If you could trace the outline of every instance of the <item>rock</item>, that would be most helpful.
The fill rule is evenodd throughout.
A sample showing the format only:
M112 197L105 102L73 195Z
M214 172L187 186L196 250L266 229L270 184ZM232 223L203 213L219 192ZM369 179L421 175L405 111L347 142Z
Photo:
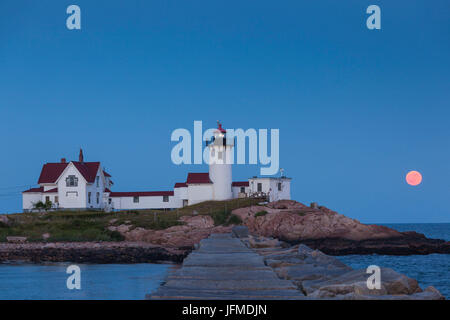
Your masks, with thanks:
M251 248L265 248L278 247L280 246L280 242L278 239L268 238L249 237L248 242Z
M236 226L232 228L232 233L238 238L247 238L249 235L249 231L247 227L245 226Z
M214 221L211 216L205 215L199 215L195 216L191 216L193 217L187 216L182 216L179 220L183 222L188 226L195 228L210 228L214 227Z
M332 279L317 281L305 281L301 284L304 291L309 295L317 298L334 297L338 295L345 295L349 294L362 295L411 295L422 291L418 285L417 281L402 274L400 274L389 268L381 268L381 289L369 289L367 286L367 280L370 276L365 269L355 270L344 273Z
M7 242L12 243L25 243L27 241L27 237L13 236L8 236L7 238L6 236Z
M9 223L9 221L8 216L1 214L0 215L0 223L2 223L6 225L10 224Z
M381 289L373 290L368 289L365 282L357 282L350 284L340 284L325 286L315 291L307 296L315 299L322 298L332 298L347 299L351 297L355 298L371 295L377 296L378 299L381 296L385 296L387 293L386 289L382 286Z
M416 293L409 295L404 294L398 295L383 295L379 296L375 295L368 295L352 293L343 295L336 295L333 299L352 300L411 300L445 300L445 297L441 295L439 291L431 286L427 288L422 292Z
M129 231L131 227L130 225L123 224L121 225L120 225L116 227L112 226L111 226L107 228L112 231L117 231L121 233L125 233Z
M0 262L7 261L27 261L39 263L40 262L61 262L96 263L144 263L166 261L181 262L188 252L181 250L176 250L144 243L122 242L104 242L100 243L88 242L77 242L75 243L0 243Z
M314 250L307 246L303 244L300 244L298 247L298 248L297 252L300 257L305 258L311 255L311 254Z
M432 286L428 286L423 292L416 293L411 296L417 297L420 300L445 300L445 298L436 288Z

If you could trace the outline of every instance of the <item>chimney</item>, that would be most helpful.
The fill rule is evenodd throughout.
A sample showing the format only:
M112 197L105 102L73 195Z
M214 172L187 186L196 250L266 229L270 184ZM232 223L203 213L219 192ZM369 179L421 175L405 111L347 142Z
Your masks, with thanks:
M81 148L80 149L79 158L79 162L84 162L83 152Z
M61 158L61 163L66 163L66 158Z

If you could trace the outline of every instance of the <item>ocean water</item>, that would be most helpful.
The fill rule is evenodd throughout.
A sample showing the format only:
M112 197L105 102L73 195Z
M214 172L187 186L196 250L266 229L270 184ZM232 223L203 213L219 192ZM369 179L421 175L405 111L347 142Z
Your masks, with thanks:
M171 266L166 264L77 264L81 270L81 289L68 290L66 282L70 274L66 274L66 270L70 263L55 263L51 264L0 264L0 300L38 300L47 299L58 300L62 299L93 300L97 299L118 300L130 299L135 301L144 299L145 295L157 289L164 279Z
M0 299L84 299L88 300L95 299L119 300L124 299L144 299L145 295L155 291L164 280L172 265L161 264L79 264L81 271L81 290L68 290L66 284L67 278L66 269L71 263L54 263L50 264L0 264ZM418 280L421 287L425 288L430 285L435 286L446 298L450 299L450 255L436 254L431 255L395 256L371 255L353 255L337 257L353 268L365 268L373 264L383 267L388 267ZM402 231L413 230L424 234L428 237L450 240L450 224L390 224L386 226Z
M342 261L353 268L358 269L362 269L366 268L370 265L377 265L381 267L387 267L417 280L422 289L424 289L429 286L433 286L439 290L447 299L450 299L450 254L431 254L429 255L394 256L380 255L351 255L337 257ZM389 227L401 231L414 231L425 234L429 238L435 238L450 241L450 223L432 223L428 224L384 224Z

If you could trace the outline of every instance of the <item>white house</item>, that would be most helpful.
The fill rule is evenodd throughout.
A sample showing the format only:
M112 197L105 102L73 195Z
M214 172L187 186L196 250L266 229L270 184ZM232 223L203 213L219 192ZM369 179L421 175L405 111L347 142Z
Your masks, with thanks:
M172 209L210 200L225 200L234 198L255 197L266 197L271 201L290 199L290 185L291 179L283 176L279 177L254 177L244 181L233 182L231 160L234 146L233 141L226 141L226 132L220 123L212 138L208 143L210 162L208 173L188 173L186 181L176 183L172 191L124 192L115 192L111 191L113 183L109 174L103 170L100 162L84 162L83 153L80 149L79 160L67 162L64 158L58 163L48 163L43 166L38 182L39 187L30 189L23 192L23 210L28 211L33 209L38 202L51 202L54 208L63 209L99 209L103 210L148 209Z
M30 189L23 192L23 211L31 210L37 202L51 202L54 208L69 209L104 209L108 201L105 197L105 193L112 185L111 176L102 169L100 162L84 162L82 149L80 150L79 161L75 161L67 162L64 157L59 163L48 163L43 166L38 182L39 187Z

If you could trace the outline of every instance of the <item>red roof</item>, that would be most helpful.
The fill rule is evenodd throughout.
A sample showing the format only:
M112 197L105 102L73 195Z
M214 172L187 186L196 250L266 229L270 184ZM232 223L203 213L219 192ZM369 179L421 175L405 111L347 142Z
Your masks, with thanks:
M89 183L93 183L95 180L100 164L100 162L72 162L78 170Z
M212 183L209 177L209 173L188 173L186 184L207 184Z
M111 177L111 175L105 171L103 169L103 173L105 177Z
M179 183L181 182L175 184L174 188L178 188L187 187L187 184L183 182L184 183Z
M235 187L247 187L249 186L249 182L247 181L239 181L235 182L232 182L232 186Z
M65 169L69 163L46 163L43 167L37 184L48 183L55 183ZM99 166L100 166L100 162L76 162L74 161L72 162L77 169L89 183L93 183L97 174Z
M25 191L22 192L24 193L42 193L44 191L44 187L41 187L37 188L31 188Z
M47 163L43 166L38 182L38 184L45 183L53 183L57 180L64 170L67 167L68 163Z
M44 191L44 187L41 187L37 188L32 188L28 190L22 192L25 193L56 193L58 192L58 188L54 188L46 191Z
M147 192L143 191L141 192L112 192L110 193L110 197L128 197L143 196L141 197L150 196L173 196L175 192L171 191L157 191Z

